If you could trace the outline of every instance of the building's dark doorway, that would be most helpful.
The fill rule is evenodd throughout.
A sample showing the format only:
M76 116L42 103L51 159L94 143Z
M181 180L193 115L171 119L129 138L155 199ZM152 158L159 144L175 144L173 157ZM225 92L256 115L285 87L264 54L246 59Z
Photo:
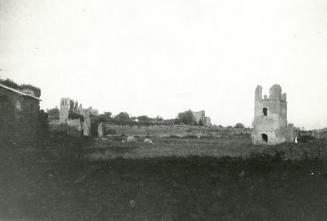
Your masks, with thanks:
M267 116L267 108L263 108L263 112L264 116Z
M262 139L263 141L267 143L268 141L268 135L263 133L262 135L261 133Z

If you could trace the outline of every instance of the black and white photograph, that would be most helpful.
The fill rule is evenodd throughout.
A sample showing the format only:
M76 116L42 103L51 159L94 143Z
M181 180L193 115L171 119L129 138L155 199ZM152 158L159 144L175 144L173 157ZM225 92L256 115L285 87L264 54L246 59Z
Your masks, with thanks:
M273 221L327 221L327 0L75 0L0 0L0 221Z

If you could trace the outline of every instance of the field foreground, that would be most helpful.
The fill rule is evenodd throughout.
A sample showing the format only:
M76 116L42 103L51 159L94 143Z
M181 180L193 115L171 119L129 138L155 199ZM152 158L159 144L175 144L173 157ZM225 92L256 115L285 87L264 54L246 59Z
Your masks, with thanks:
M124 154L142 147L130 145L128 151L122 151L123 155L99 161L77 160L76 152L67 151L67 147L73 150L81 145L86 145L83 150L102 148L104 143L83 142L67 139L64 143L51 144L51 150L29 151L8 145L2 145L0 175L0 220L327 220L327 163L324 153L325 142L301 145L296 147L290 146L265 147L261 152L249 154L245 157L240 156L210 157L201 154L195 155L137 158L124 158ZM120 152L114 146L109 148L106 143L106 148ZM292 152L296 157L292 160ZM55 155L55 147L58 148Z
M327 159L327 144L326 140L317 140L313 142L298 144L290 143L273 146L259 145L252 145L250 137L246 136L225 137L221 138L207 137L202 138L190 137L183 138L171 137L166 138L152 137L153 144L147 144L143 142L144 137L139 137L136 142L126 143L122 143L122 138L118 136L116 137L108 137L93 140L87 145L83 149L84 158L91 161L109 160L118 158L131 159L136 159L168 157L187 157L191 156L210 157L220 158L223 157L237 157L245 159L249 157L253 154L257 155L266 154L273 156L277 153L282 154L284 159L288 160L317 159Z

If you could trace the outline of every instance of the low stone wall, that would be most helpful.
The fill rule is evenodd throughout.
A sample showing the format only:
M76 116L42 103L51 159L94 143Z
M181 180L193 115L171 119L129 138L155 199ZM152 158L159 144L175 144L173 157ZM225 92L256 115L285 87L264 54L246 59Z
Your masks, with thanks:
M67 126L69 125L65 123L53 122L49 122L49 132L52 133L61 134L65 134L76 137L81 136L81 132L79 127L78 129L76 126Z
M192 126L183 125L167 126L127 126L115 125L108 123L104 123L103 126L104 134L110 134L138 136L151 136L162 137L177 136L181 137L190 136L196 136L221 137L240 136L244 135L245 136L251 136L251 129L229 128L210 127Z

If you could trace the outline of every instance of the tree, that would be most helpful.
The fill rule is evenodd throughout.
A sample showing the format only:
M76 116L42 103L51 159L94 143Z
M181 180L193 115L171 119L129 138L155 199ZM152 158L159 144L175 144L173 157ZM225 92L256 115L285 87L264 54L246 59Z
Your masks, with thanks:
M127 123L131 121L129 114L125 112L123 112L119 113L118 115L116 115L114 119L118 122L116 123Z
M244 129L245 127L242 123L238 123L233 127L235 128Z
M109 122L111 119L112 113L110 112L104 112L104 113L99 115L99 118L101 122Z
M157 121L163 121L164 119L158 115L155 119Z
M187 110L187 111L179 113L177 117L177 121L175 122L181 122L188 125L191 125L196 123L194 117L193 112L191 110Z
M151 118L147 117L149 116L143 115L142 116L138 116L137 118L140 124L141 123L147 123L151 121Z

